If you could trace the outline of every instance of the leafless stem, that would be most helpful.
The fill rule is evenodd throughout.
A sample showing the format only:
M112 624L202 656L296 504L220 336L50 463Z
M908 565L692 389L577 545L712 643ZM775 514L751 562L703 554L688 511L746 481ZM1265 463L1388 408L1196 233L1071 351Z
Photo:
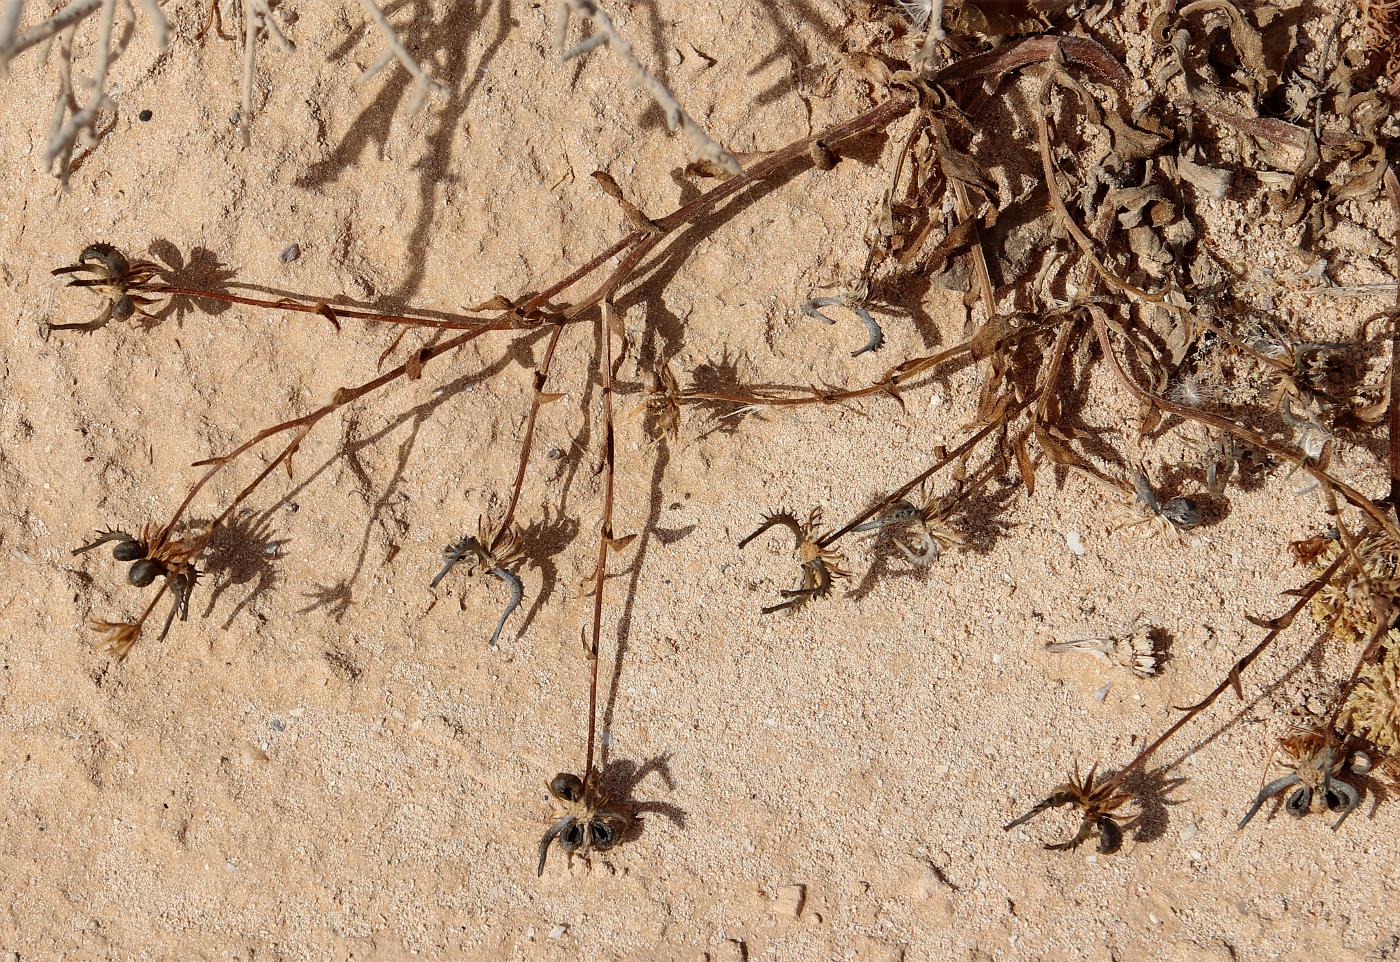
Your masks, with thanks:
M1281 616L1272 620L1268 632L1258 644L1234 664L1224 680L1202 700L1181 710L1184 714L1105 783L1117 786L1123 784L1128 775L1140 767L1165 743L1194 718L1206 709L1227 690L1233 687L1238 691L1241 673L1255 660L1290 626L1297 614L1303 610L1317 593L1333 579L1345 560L1345 556L1339 556L1317 577L1298 592L1298 599L1292 607Z
M614 497L615 447L613 402L614 386L612 368L612 304L604 299L598 322L598 333L603 361L602 368L604 424L603 453L604 497L596 567L594 575L592 625L591 632L589 708L584 771L584 784L586 789L592 776L595 746L601 625L609 548L614 540L612 521Z

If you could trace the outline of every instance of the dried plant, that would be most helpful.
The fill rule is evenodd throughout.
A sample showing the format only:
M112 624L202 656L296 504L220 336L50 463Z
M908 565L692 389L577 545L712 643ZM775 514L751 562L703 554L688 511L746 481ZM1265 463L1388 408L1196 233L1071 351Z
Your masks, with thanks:
M630 807L605 800L598 773L599 678L611 564L639 535L614 533L618 367L631 345L615 305L676 233L700 226L722 204L759 203L765 191L748 189L808 169L833 177L859 137L891 129L884 186L872 209L863 258L852 263L845 289L795 305L805 314L835 324L820 308L842 306L867 327L862 353L889 349L876 314L914 277L960 275L970 316L961 340L843 385L740 383L672 371L675 354L647 357L652 376L633 410L644 416L656 458L695 424L698 434L757 411L853 409L875 418L956 369L974 368L977 384L961 398L961 439L827 529L828 505L767 515L739 549L775 527L792 533L798 580L764 614L840 603L836 585L854 566L839 544L853 533L872 532L918 569L972 543L994 493L1087 477L1112 499L1108 529L1160 536L1153 547L1178 552L1215 516L1187 492L1199 477L1210 499L1226 500L1246 469L1304 478L1330 515L1331 531L1292 546L1311 576L1279 617L1251 620L1265 632L1214 688L1108 775L1075 773L1008 830L1054 807L1072 806L1080 817L1074 836L1047 848L1070 851L1096 835L1100 853L1118 852L1144 765L1229 690L1243 697L1243 674L1307 611L1353 661L1349 677L1330 680L1330 708L1311 734L1284 741L1291 773L1264 786L1240 826L1281 793L1290 813L1326 806L1338 827L1357 804L1358 742L1385 754L1396 750L1396 656L1391 630L1400 606L1400 338L1368 330L1400 323L1400 303L1365 324L1357 341L1332 342L1285 319L1270 319L1247 265L1231 265L1211 246L1198 203L1227 203L1250 183L1270 225L1305 246L1325 231L1340 199L1389 203L1400 222L1400 185L1390 167L1395 128L1382 93L1342 94L1365 77L1355 62L1323 50L1312 64L1300 52L1269 60L1253 14L1225 0L1166 5L1153 25L1155 71L1146 99L1135 99L1133 78L1086 26L1055 34L1067 4L1045 3L995 22L993 4L903 4L929 31L921 48L862 60L878 102L853 118L779 148L743 170L652 75L594 0L561 0L557 43L566 60L605 44L619 55L709 171L729 176L663 217L642 211L606 171L594 179L626 216L628 232L565 277L516 300L501 294L461 316L371 312L313 295L260 298L165 284L157 267L94 244L61 273L105 298L98 320L64 327L92 331L163 301L217 301L317 316L338 328L344 318L450 334L406 352L404 362L211 458L171 517L139 538L107 531L92 545L113 542L135 585L162 577L183 617L208 540L326 417L400 379L420 379L434 361L479 338L542 341L507 505L445 550L435 586L459 563L506 583L511 597L491 636L493 646L527 589L517 573L536 550L515 525L541 410L563 396L550 388L561 339L592 329L596 347L585 375L602 390L593 418L602 488L593 566L584 584L592 615L581 629L587 694L582 765L549 783L556 814L539 847L539 870L555 842L568 852L609 849L625 835ZM1163 668L1146 625L1117 638L1058 642L1050 650L1088 653L1147 677ZM183 519L211 479L246 464L245 455L276 437L285 445L203 526ZM1238 136L1254 152L1285 145L1303 158L1283 171L1261 159L1246 179L1213 154L1203 119ZM1035 268L1011 257L995 222L1012 203L1040 214ZM1342 475L1343 452L1384 444L1390 495L1376 498ZM1135 412L1138 450L1098 432L1080 414L1092 398ZM1024 93L1024 138L986 129L981 108L1013 83ZM93 622L103 644L119 658L129 653L151 608L136 622ZM1174 465L1160 439L1180 430L1195 453ZM1265 91L1304 90L1291 107L1263 110ZM595 31L566 52L565 39L575 16ZM1018 163L1032 187L1014 199L1005 189ZM991 43L1034 20L1038 35ZM1388 365L1383 382L1359 383ZM935 70L933 47L949 61Z
M456 565L469 560L468 575L484 572L503 582L509 590L509 599L489 640L489 647L495 648L501 632L510 616L520 604L524 595L524 587L512 568L525 558L523 539L518 529L506 527L499 519L490 519L484 516L480 519L477 536L465 535L455 543L445 546L442 553L443 566L430 583L429 587L436 587Z
M1053 807L1071 806L1078 811L1080 819L1078 829L1072 837L1064 842L1048 844L1044 847L1053 851L1072 851L1096 833L1098 837L1097 848L1100 854L1113 854L1121 848L1123 826L1116 811L1133 798L1131 794L1121 790L1121 783L1116 780L1096 781L1096 765L1082 779L1077 767L1069 779L1025 814L1006 824L1003 828L1008 831L1025 823Z
M1293 818L1303 818L1319 804L1337 816L1331 827L1338 830L1360 801L1358 789L1339 777L1347 767L1359 775L1365 775L1370 769L1369 757L1359 752L1350 755L1340 750L1334 736L1309 730L1280 740L1280 745L1288 756L1286 764L1291 773L1264 785L1237 826L1243 830L1269 799L1287 792L1284 808Z
M836 579L849 577L849 572L841 567L842 555L824 546L821 528L822 509L816 506L809 513L806 521L800 521L791 512L779 511L766 515L758 529L738 543L738 547L742 549L772 527L783 527L791 532L795 541L794 552L800 570L799 583L794 589L781 591L784 602L761 609L765 615L784 610L795 611L810 601L828 596Z
M1045 643L1045 651L1053 653L1080 653L1090 655L1111 666L1127 668L1141 678L1157 676L1162 668L1153 638L1154 628L1149 625L1141 625L1124 634L1115 636Z
M550 847L556 843L569 856L610 849L620 841L632 823L632 818L624 809L612 806L597 788L596 771L588 786L574 774L560 772L548 784L549 794L557 816L540 841L537 874L543 875Z
M1400 631L1391 628L1386 634L1384 654L1379 661L1363 666L1357 682L1346 702L1342 715L1343 722L1357 735L1370 741L1383 751L1390 753L1400 752Z

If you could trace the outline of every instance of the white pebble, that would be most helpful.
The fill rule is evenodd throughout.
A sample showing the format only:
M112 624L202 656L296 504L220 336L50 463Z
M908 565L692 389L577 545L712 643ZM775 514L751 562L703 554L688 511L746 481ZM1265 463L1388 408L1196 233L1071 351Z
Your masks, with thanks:
M554 940L562 938L568 932L568 925L560 924L551 929L548 934L548 938Z
M1065 539L1071 553L1077 556L1081 556L1085 554L1085 549L1078 531L1069 531L1065 533Z

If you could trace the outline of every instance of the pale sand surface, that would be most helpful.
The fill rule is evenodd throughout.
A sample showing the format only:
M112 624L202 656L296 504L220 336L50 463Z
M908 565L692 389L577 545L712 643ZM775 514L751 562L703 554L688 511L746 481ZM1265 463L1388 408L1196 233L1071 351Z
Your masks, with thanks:
M549 283L622 235L626 221L587 175L606 167L649 214L675 208L686 151L606 53L563 67L550 56L550 6L513 1L405 4L390 14L454 96L408 118L409 85L394 67L362 88L352 80L377 53L354 2L296 2L295 55L261 51L265 81L247 150L227 120L237 101L238 46L191 39L203 6L171 5L177 42L158 59L141 32L117 66L121 113L61 199L39 168L51 80L34 58L16 62L0 112L0 264L0 948L12 959L714 959L1381 960L1396 949L1400 854L1394 810L1371 795L1342 832L1275 814L1234 830L1292 710L1318 694L1347 660L1297 627L1246 676L1246 706L1228 697L1163 753L1187 780L1112 857L1042 851L1072 823L1060 814L1007 834L999 827L1053 787L1075 760L1119 763L1207 689L1260 634L1243 616L1282 611L1280 592L1303 581L1283 546L1327 523L1319 504L1276 471L1185 547L1110 535L1105 497L1076 479L996 494L997 520L926 576L859 580L872 564L868 540L846 545L863 596L815 604L791 618L758 614L792 578L786 539L735 549L766 508L822 506L839 523L963 436L978 373L965 367L906 400L758 418L715 432L688 410L677 444L654 448L639 430L636 360L622 364L616 531L645 533L613 566L604 640L624 636L618 672L604 649L608 778L652 765L633 795L649 811L639 838L605 856L534 870L550 775L580 767L586 678L578 637L590 609L577 587L592 568L601 497L591 325L563 337L552 386L568 396L543 413L520 516L550 553L523 568L528 601L493 652L485 644L503 593L498 582L455 576L429 591L439 552L510 487L540 338L489 337L327 420L256 495L184 624L117 665L93 649L84 618L136 613L140 600L106 554L68 555L95 528L163 521L198 474L190 465L370 377L391 335L381 328L241 307L171 311L150 331L119 323L91 336L38 334L44 321L87 320L96 300L47 276L94 239L191 265L184 278L451 311ZM647 357L674 352L678 372L728 358L746 382L856 384L962 333L961 295L933 289L910 317L889 317L885 350L851 360L863 332L849 316L832 329L802 317L795 305L860 261L868 213L887 183L874 148L829 174L804 172L678 243L685 249L624 300L626 331ZM872 94L837 58L878 34L831 0L655 2L614 3L617 21L705 125L737 153L768 150L868 107ZM1172 643L1164 675L1152 680L1040 649L1045 640L1112 633L1140 619L1162 626ZM1154 465L1190 456L1187 432L1140 448L1127 408L1095 401L1080 417ZM1287 239L1264 239L1239 211L1205 204L1228 250L1289 265ZM207 519L264 463L252 459L212 485L194 511ZM1368 313L1375 302L1295 300L1300 321ZM1375 458L1354 455L1345 469L1378 491Z

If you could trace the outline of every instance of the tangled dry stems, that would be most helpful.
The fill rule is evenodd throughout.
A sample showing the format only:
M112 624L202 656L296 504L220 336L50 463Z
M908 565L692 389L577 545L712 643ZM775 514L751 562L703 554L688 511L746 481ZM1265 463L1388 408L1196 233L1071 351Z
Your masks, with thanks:
M814 612L848 574L838 543L854 532L891 530L890 544L922 568L967 544L958 524L993 478L1021 484L1029 495L1046 474L1092 478L1125 516L1118 527L1157 534L1164 550L1179 550L1204 518L1193 495L1155 488L1145 466L1119 477L1096 463L1075 415L1089 391L1089 371L1101 369L1120 403L1137 409L1140 436L1159 438L1174 418L1203 435L1200 474L1210 497L1221 498L1251 465L1277 464L1307 478L1331 515L1332 529L1293 547L1314 574L1281 616L1253 620L1265 633L1214 689L1116 769L1076 771L1010 829L1053 807L1072 806L1081 818L1073 838L1047 847L1070 850L1094 835L1103 854L1120 850L1136 772L1229 690L1243 695L1243 674L1308 610L1352 658L1352 674L1336 682L1307 742L1286 742L1292 771L1257 795L1241 826L1279 792L1294 815L1320 805L1344 818L1357 806L1358 789L1343 779L1364 748L1391 766L1400 736L1393 622L1400 598L1396 572L1400 491L1400 337L1338 344L1279 327L1250 304L1246 273L1202 240L1194 199L1222 200L1238 189L1235 174L1214 162L1196 124L1202 115L1257 148L1284 145L1302 152L1293 169L1253 171L1274 224L1316 240L1341 199L1390 201L1400 234L1400 188L1391 166L1397 129L1383 89L1346 94L1390 69L1383 44L1381 63L1330 54L1390 15L1371 7L1363 24L1336 20L1318 64L1299 57L1278 69L1263 59L1260 23L1227 0L1200 0L1162 13L1152 30L1159 47L1155 88L1179 80L1187 101L1133 100L1129 74L1096 39L1052 33L991 45L978 36L956 36L951 52L970 52L935 71L919 54L874 71L884 99L852 120L781 148L743 171L644 68L606 13L591 0L560 0L559 45L567 59L605 44L621 57L701 158L729 172L730 177L665 217L647 217L608 175L598 177L635 229L568 276L522 301L498 297L470 317L447 319L349 309L319 296L260 299L164 284L153 269L96 244L61 272L105 297L99 320L76 326L88 332L170 297L220 300L264 308L457 332L300 417L271 426L225 454L202 462L208 469L142 552L186 598L208 539L325 417L486 334L549 335L535 378L516 473L503 516L449 548L442 561L507 574L536 548L513 533L521 486L530 464L538 412L561 395L546 390L560 338L591 319L599 348L592 373L603 390L600 462L604 488L583 650L588 690L582 776L560 775L549 786L560 815L541 841L539 867L555 841L571 852L608 849L620 838L627 807L605 802L595 772L598 679L609 560L635 537L614 534L615 340L624 339L612 302L665 240L748 187L804 164L830 174L854 139L904 122L858 280L847 293L794 305L812 315L824 300L853 309L870 330L868 352L884 348L874 306L916 270L962 265L976 313L966 340L936 353L898 361L876 382L849 387L686 387L663 356L639 405L660 445L678 436L692 410L703 420L786 407L832 408L902 400L951 366L975 363L981 379L963 441L828 532L818 505L804 517L775 511L739 547L776 525L792 532L800 581L763 614ZM994 178L979 156L993 134L977 127L968 108L1029 74L1033 95L1025 122L1035 134L1000 148L1021 149L1045 207L1044 267L1009 291L994 288L988 248L1010 173ZM207 526L173 537L205 484L266 440L290 439ZM1387 445L1390 496L1374 499L1332 469L1345 444L1368 437ZM93 621L102 646L120 657L130 652L154 601L138 621ZM1147 676L1160 666L1136 633L1124 644L1089 649ZM1286 120L1259 111L1268 90L1284 96L1306 80L1313 85ZM1388 370L1380 381L1348 375L1335 360L1345 348ZM574 15L597 31L567 52L563 40ZM605 278L568 304L559 299L607 265ZM1234 66L1220 66L1204 53L1222 43L1234 50ZM927 36L947 41L933 6ZM953 482L935 496L932 479L946 470ZM1393 327L1400 307L1380 319ZM179 558L159 553L177 543Z

